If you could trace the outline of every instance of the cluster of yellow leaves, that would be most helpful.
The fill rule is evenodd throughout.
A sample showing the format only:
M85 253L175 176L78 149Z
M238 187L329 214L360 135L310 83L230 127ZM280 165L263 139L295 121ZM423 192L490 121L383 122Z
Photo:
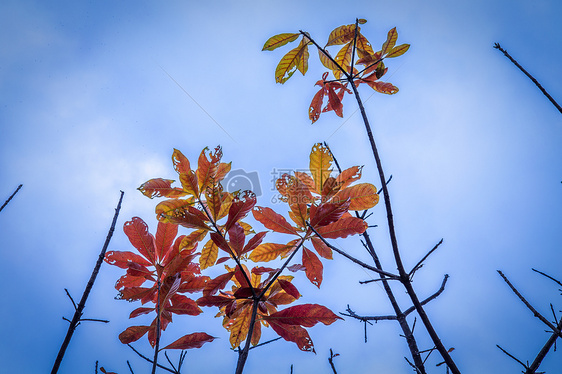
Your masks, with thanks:
M322 49L306 32L294 33L285 33L274 36L267 40L262 50L271 51L288 43L296 41L302 35L299 45L283 56L275 71L275 78L277 83L285 83L298 69L304 76L308 69L308 45L313 44L317 47L321 63L332 73L334 80L327 80L328 74L324 74L321 80L315 84L322 87L314 97L309 108L309 117L313 123L317 120L322 112L333 111L339 116L343 116L341 101L345 93L352 92L347 88L348 82L357 85L364 83L376 91L385 94L394 94L398 92L398 88L390 83L378 80L388 72L382 60L397 57L405 53L410 48L409 44L396 45L398 35L395 27L388 32L387 37L380 50L375 52L370 42L361 32L360 24L364 24L368 21L359 18L355 24L339 26L331 32L325 45ZM342 45L333 58L326 47ZM322 108L324 97L328 97L328 103Z

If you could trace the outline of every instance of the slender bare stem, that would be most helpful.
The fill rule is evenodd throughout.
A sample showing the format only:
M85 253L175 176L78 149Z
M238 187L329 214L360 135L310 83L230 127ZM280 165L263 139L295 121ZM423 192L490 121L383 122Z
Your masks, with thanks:
M59 351L52 369L51 374L57 373L63 358L74 332L82 317L86 302L99 272L109 244L113 234L121 206L124 193L125 192L121 191L120 199L116 208L112 223L105 241L96 263L78 306L75 306L75 312L68 328L67 333Z
M501 47L499 43L495 43L493 47L500 51L518 68L534 83L549 100L562 114L562 108L550 95L535 78L522 67L508 52Z
M4 208L12 199L18 192L22 187L24 185L20 184L17 188L12 194L3 204L0 208L0 210L1 212Z

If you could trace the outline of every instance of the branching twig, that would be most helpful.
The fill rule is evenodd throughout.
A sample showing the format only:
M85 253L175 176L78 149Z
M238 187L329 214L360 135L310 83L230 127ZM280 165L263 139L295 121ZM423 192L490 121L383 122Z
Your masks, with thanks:
M127 344L137 355L145 360L150 363L153 364L153 360L145 356L135 349L132 345L128 344ZM160 364L157 364L157 368L158 367L174 374L178 374L177 372L171 369Z
M336 353L335 355L332 350L331 348L330 350L330 357L328 359L329 362L332 370L334 374L337 374L337 371L333 362L333 359L338 356L340 355Z
M408 274L410 278L412 278L415 272L423 266L423 262L443 243L443 239L441 239L422 259L416 264Z
M500 51L517 67L534 83L549 100L559 111L562 114L562 108L548 93L537 80L522 67L508 52L501 47L499 43L495 43L494 48Z
M59 351L52 369L51 374L57 373L67 348L74 332L81 319L86 302L98 274L108 246L112 237L121 206L124 193L125 192L121 191L120 199L116 208L112 223L102 249L90 278L87 284L81 299L77 307L75 306L75 312L72 320L68 328L67 333Z
M552 332L562 338L562 333L559 328L556 327L534 308L521 294L511 283L507 278L502 272L498 270L498 272L500 275L512 290L531 312L552 330Z

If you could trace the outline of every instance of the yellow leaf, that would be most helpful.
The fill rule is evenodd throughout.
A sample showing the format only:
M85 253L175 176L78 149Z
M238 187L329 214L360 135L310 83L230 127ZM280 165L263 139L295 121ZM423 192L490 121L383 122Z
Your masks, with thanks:
M278 65L276 69L275 74L276 83L284 83L293 75L297 68L300 58L299 52L300 50L300 46L294 49L293 49L283 56Z
M350 74L350 70L353 48L353 43L350 42L340 49L338 53L335 58L335 60L340 66L343 69ZM334 72L334 75L338 80L341 76L341 72L342 71L338 70Z
M247 336L251 319L251 308L246 307L236 318L232 319L227 323L226 328L231 332L229 340L233 349L240 346L241 342L245 340Z
M303 38L299 46L300 50L298 57L297 66L298 70L304 75L305 75L308 69L308 61L309 57L308 44L310 44L310 42L305 42Z
M321 143L318 143L313 146L310 156L309 168L315 183L316 191L322 191L324 183L330 175L332 171L332 165L333 159L330 153L328 148Z
M339 70L338 66L329 56L329 55L328 51L324 51L320 49L318 49L319 54L319 58L322 64L327 68L334 72Z
M266 50L271 51L288 43L296 40L300 34L298 33L283 33L274 36L268 39L264 45L262 51Z
M371 55L374 55L375 53L370 42L361 34L359 34L356 43L357 52L359 56L359 58L366 58Z
M295 245L289 244L263 243L265 244L261 244L252 251L249 257L251 261L258 262L267 262L275 259L280 256L282 257L288 253Z
M355 35L355 25L345 25L339 27L335 29L330 33L328 41L326 47L333 45L339 45L347 43L353 39ZM358 28L359 33L360 28Z
M399 56L403 54L409 49L410 45L408 44L403 44L393 48L386 56L388 58L398 57Z
M360 24L364 24L368 21L365 19L359 19L358 22Z
M381 51L381 53L383 56L387 53L391 51L394 46L396 42L398 35L396 29L397 28L392 28L389 32L388 31L387 40L383 43Z
M199 257L200 269L204 269L214 265L217 259L218 255L218 247L213 240L209 240L204 246L202 250L200 258Z

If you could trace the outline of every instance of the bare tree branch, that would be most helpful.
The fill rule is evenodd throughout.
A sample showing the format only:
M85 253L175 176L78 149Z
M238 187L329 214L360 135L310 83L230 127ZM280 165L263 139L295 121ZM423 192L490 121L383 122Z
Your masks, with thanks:
M87 299L96 279L115 228L116 223L119 213L124 193L125 192L121 191L120 199L116 208L112 223L102 249L90 278L87 284L81 299L77 307L75 306L75 312L72 320L68 328L67 333L58 354L52 369L51 374L57 373L65 353L73 334L81 319Z
M508 52L501 47L499 43L495 43L494 48L500 51L517 67L534 83L549 100L559 111L562 114L562 108L550 95L535 78L524 69Z
M0 208L0 210L1 212L4 208L12 199L18 192L21 188L22 188L23 184L20 184L15 191L4 203Z

